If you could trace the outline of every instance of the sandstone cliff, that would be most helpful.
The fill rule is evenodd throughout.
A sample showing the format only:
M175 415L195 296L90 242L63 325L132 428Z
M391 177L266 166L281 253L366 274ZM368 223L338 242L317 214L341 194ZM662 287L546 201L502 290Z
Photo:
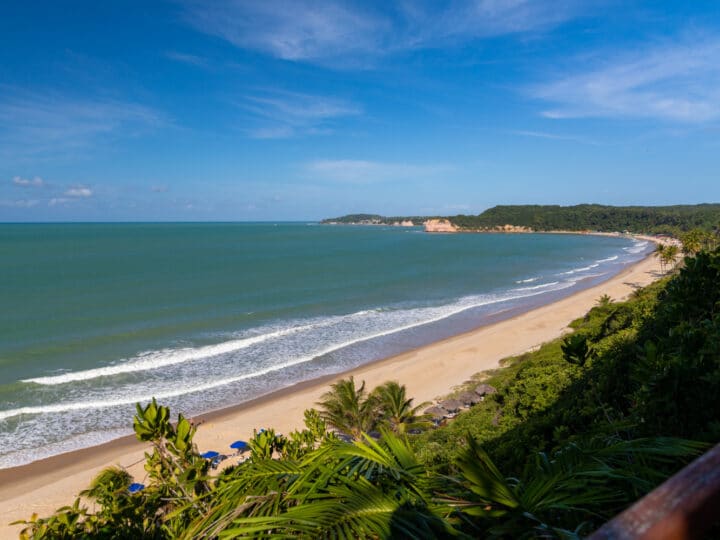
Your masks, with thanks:
M457 232L459 229L448 220L444 219L431 219L424 222L424 227L426 232L441 232L445 233L450 232Z

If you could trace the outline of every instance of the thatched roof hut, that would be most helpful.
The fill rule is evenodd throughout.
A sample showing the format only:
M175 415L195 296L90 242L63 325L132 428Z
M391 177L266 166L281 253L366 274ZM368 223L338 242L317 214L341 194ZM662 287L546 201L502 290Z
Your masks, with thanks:
M482 383L475 388L475 393L476 393L480 396L490 395L495 393L497 392L496 388L488 384Z
M425 410L424 414L430 415L432 417L438 419L444 418L448 414L447 410L441 407L437 406L433 406Z
M449 399L438 404L443 408L450 412L456 412L460 409L464 407L464 403L462 401L455 399Z
M474 405L482 401L481 396L474 392L467 391L462 393L457 396L457 400L458 400L469 406Z

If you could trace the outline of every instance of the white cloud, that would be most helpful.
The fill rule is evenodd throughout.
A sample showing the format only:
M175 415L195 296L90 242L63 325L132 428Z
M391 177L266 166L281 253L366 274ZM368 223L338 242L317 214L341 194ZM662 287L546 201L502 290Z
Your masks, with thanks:
M168 58L175 61L201 67L207 66L207 60L203 57L196 55L174 51L169 51L164 55Z
M43 187L45 184L44 180L40 177L36 176L32 178L23 178L19 176L15 176L12 180L13 184L17 186L24 187Z
M246 130L251 137L260 139L287 138L299 135L315 135L332 133L332 123L340 118L358 115L362 112L358 106L336 98L280 91L274 91L245 96L237 105L250 115L255 125Z
M598 143L584 137L551 133L538 131L524 130L512 130L508 133L515 135L526 137L553 140L570 141L583 144L598 145Z
M590 69L582 69L551 82L534 87L529 91L533 97L556 104L541 113L546 117L555 119L589 117L649 118L692 123L708 122L720 118L720 38L707 39L695 37L678 42L658 44L630 53L623 53L610 58L596 61Z
M37 205L40 201L36 199L22 199L18 200L0 200L0 206L18 208L30 208Z
M71 199L59 197L61 198L51 198L48 203L49 204L47 205L52 207L58 205L64 204L71 201L69 200Z
M356 65L390 53L424 47L435 47L450 40L457 41L547 29L579 15L589 7L588 2L573 0L459 0L445 3L414 0L392 5L381 14L366 2L315 2L311 0L265 0L261 2L234 0L223 2L204 2L189 0L185 2L186 20L199 30L226 40L238 47L257 50L281 59L331 64L340 68Z
M448 171L450 167L433 165L424 166L400 163L394 163L360 160L318 160L308 163L305 167L308 173L313 177L337 182L355 184L363 184L388 181L409 180L431 176Z
M0 152L14 156L62 153L72 149L88 147L102 139L133 136L145 129L156 127L164 123L162 116L153 110L139 104L110 100L81 100L49 92L32 92L0 84Z
M239 47L259 50L285 60L313 60L351 53L370 53L381 47L379 28L385 27L389 30L388 23L381 18L358 8L329 2L318 3L305 0L273 0L258 2L246 2L242 0L224 2L186 2L187 21L202 31L222 38Z
M74 186L65 191L64 195L68 197L83 198L91 197L93 193L91 189L83 186Z

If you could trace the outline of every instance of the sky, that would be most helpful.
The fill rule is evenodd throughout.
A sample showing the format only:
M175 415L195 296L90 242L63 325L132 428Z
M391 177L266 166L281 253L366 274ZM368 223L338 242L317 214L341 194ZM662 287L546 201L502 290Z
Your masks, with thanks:
M717 1L638 2L613 0L308 1L304 0L40 1L9 1L0 3L0 221L239 221L312 220L359 212L399 215L476 214L497 204L688 204L720 201L720 6Z

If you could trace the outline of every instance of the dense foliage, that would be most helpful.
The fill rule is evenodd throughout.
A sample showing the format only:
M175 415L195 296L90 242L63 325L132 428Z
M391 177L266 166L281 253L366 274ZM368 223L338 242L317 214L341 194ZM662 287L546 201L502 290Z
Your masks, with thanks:
M448 218L459 227L469 229L490 229L497 226L509 225L529 227L537 231L560 230L586 230L612 232L617 231L628 231L636 233L672 234L697 228L704 230L712 230L720 225L720 204L683 205L669 206L637 206L619 207L591 204L573 206L537 205L495 206L476 216L459 215Z
M427 217L417 216L395 217L388 217L375 214L350 214L339 217L325 219L320 222L322 223L359 224L376 224L391 225L397 222L401 222L405 220L410 220L417 225L421 224L428 219Z
M720 226L720 204L681 205L669 206L634 206L620 207L592 204L583 204L574 206L544 205L502 205L491 208L478 215L460 215L445 217L459 228L469 230L489 230L507 225L529 227L536 231L601 231L605 232L628 231L635 233L670 234L675 235L695 229L699 231L717 231ZM390 224L410 219L417 225L430 218L424 217L386 217L374 214L352 214L341 217L323 220L322 223L342 223L346 224L365 223Z
M26 525L26 538L223 538L246 537L373 538L580 537L643 495L720 436L720 249L690 257L676 275L637 292L628 302L612 303L606 296L583 318L573 324L575 332L534 352L507 360L507 366L485 375L498 391L447 425L418 435L407 435L397 419L406 418L408 427L422 421L400 384L389 383L371 392L351 380L340 381L322 398L321 411L306 412L306 429L284 437L269 431L257 434L250 444L250 458L212 478L192 442L194 430L182 416L171 425L168 410L154 402L138 409L134 425L137 437L153 444L146 456L147 487L131 495L128 490L131 479L123 470L111 469L102 473L84 495L95 501L98 510L90 513L79 500L48 518L33 517ZM347 443L327 429L326 421L351 433L355 438ZM372 426L380 430L376 440L363 432ZM345 405L354 413L344 414Z

